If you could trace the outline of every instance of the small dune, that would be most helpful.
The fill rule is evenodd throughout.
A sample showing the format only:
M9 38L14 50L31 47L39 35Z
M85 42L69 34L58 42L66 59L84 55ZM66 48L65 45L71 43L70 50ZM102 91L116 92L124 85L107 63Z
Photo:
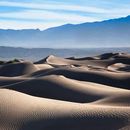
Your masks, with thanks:
M4 65L0 67L0 76L12 77L19 76L34 72L38 70L33 64L34 63L28 62L24 62L20 63L12 63Z

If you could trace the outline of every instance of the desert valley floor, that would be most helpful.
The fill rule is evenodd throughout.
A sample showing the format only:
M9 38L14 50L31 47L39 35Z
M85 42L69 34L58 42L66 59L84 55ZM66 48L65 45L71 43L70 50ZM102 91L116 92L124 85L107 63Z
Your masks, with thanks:
M41 60L34 63L28 61L20 60L16 60L8 62L2 61L0 63L0 130L130 130L130 54L124 53L107 53L100 55L91 57L77 58L73 57L67 58L62 58L51 55Z

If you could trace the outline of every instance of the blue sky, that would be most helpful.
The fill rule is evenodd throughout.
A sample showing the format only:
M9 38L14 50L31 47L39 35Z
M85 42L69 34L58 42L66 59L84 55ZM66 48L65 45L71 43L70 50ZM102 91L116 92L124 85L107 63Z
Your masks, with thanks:
M7 29L21 29L38 28L42 30L46 29L47 28L61 25L69 23L76 24L87 22L101 21L103 20L115 18L124 17L128 15L130 15L130 0L0 0L0 28Z

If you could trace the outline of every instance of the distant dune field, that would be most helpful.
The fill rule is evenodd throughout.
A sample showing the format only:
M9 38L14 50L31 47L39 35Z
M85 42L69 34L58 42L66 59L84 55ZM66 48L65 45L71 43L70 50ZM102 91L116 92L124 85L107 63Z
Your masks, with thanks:
M0 130L130 130L130 54L126 53L106 53L101 55L90 57L77 58L75 57L63 58L52 55L49 56L33 63L29 61L19 60L16 59L12 61L1 61L0 64Z

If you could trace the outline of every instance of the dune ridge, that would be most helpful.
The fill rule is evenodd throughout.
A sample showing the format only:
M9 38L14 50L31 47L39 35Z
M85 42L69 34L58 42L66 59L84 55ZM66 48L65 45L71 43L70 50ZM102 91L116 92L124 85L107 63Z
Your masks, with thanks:
M130 81L130 54L124 53L106 53L101 55L91 57L75 58L76 57L63 58L51 55L39 61L34 62L22 61L17 60L15 63L11 62L4 63L3 61L0 67L0 130L68 130L130 130L130 86L129 88Z

